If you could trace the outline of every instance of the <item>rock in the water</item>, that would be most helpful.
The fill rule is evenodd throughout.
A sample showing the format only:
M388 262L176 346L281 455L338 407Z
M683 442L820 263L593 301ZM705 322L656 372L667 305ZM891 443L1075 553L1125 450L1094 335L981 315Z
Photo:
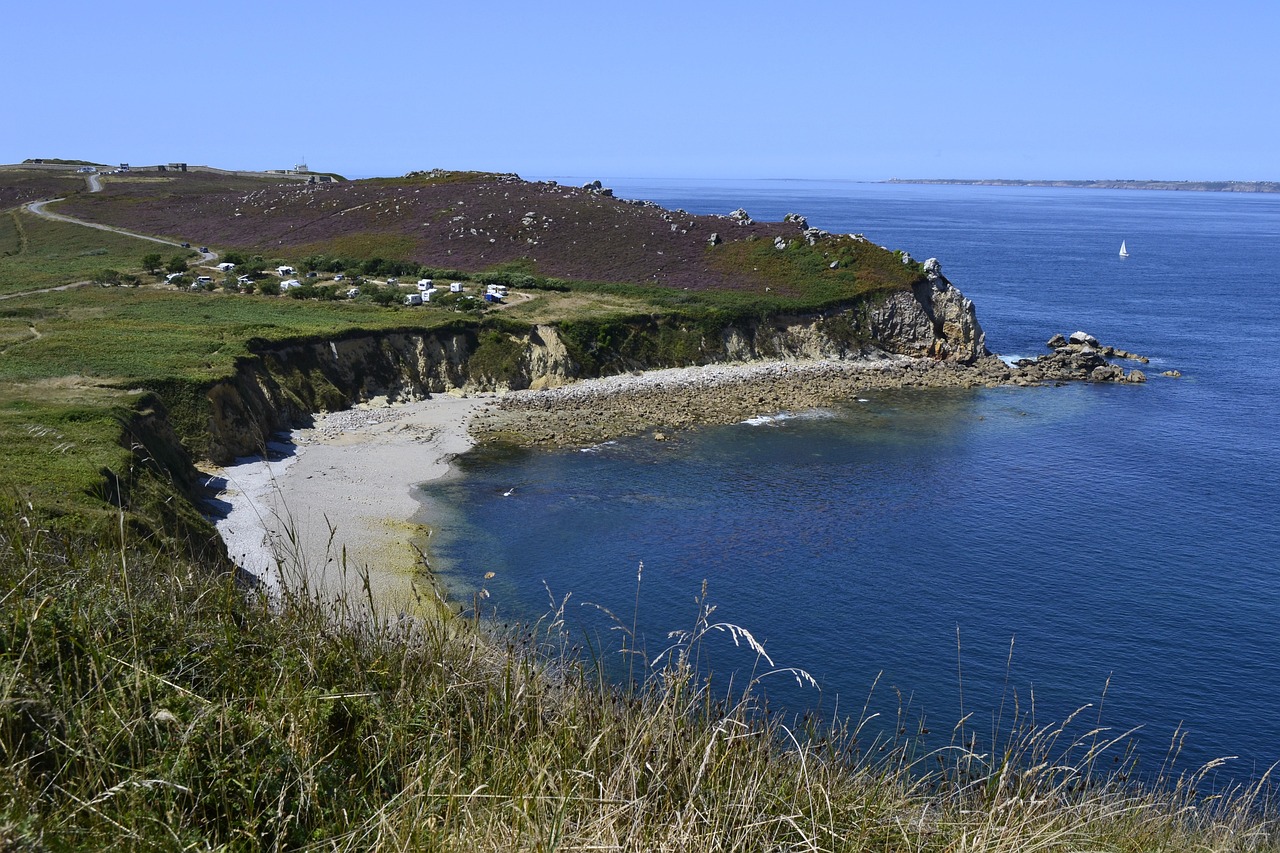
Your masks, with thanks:
M1057 333L1046 342L1046 346L1051 349L1056 349L1067 345L1067 340L1061 333Z
M1174 369L1163 371L1161 375L1166 377L1173 378L1179 378L1183 375L1178 370Z
M1082 331L1076 331L1071 334L1069 338L1069 344L1085 345L1096 348L1100 346L1099 341L1092 335Z
M1125 382L1136 383L1142 383L1147 381L1147 378L1144 372L1138 369L1132 369L1125 377Z
M1123 370L1116 366L1109 364L1104 364L1096 367L1091 370L1088 377L1089 381L1094 382L1119 381L1124 378Z
M667 441L668 437L665 433L660 431L656 431L653 435L653 439L660 442Z

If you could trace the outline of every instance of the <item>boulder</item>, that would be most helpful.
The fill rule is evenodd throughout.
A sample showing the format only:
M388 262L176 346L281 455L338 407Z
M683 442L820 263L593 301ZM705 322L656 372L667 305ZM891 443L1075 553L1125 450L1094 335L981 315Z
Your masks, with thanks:
M707 243L712 246L720 244L722 240L719 234L714 231L708 238Z
M784 238L780 236L775 237L774 244L775 249L780 250L785 250L788 245L788 241Z
M1067 340L1062 334L1058 333L1053 336L1046 342L1046 346L1051 349L1057 349L1067 345Z
M1085 345L1096 348L1100 346L1098 339L1088 333L1081 331L1076 331L1071 334L1069 338L1069 343L1077 345Z
M1144 372L1138 369L1132 369L1125 377L1125 381L1131 383L1142 383L1147 381L1147 378Z
M1170 369L1162 372L1161 375L1166 377L1173 378L1179 378L1183 375L1178 370L1174 369Z
M814 246L819 240L830 236L829 232L820 229L812 228L806 228L803 233L807 243L810 246Z
M787 213L783 219L783 223L795 223L803 230L807 230L808 226L807 219L802 215L794 213Z
M728 218L738 225L752 225L753 221L745 209L739 208L729 214Z
M1089 381L1094 382L1121 381L1124 377L1123 370L1115 365L1105 364L1096 367L1091 370L1088 376Z

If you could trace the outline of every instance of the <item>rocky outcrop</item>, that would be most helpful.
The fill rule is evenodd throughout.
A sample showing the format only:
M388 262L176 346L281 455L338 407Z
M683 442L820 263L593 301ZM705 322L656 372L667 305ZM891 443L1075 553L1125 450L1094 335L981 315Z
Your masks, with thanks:
M891 352L970 364L991 353L986 350L984 333L977 319L974 304L946 279L936 258L931 258L922 265L926 280L917 284L910 293L898 293L889 297L870 312L870 336Z
M1093 335L1077 330L1068 337L1056 333L1046 344L1054 352L1031 359L1023 359L1016 362L1013 380L1019 384L1032 384L1047 381L1123 382L1138 383L1146 382L1146 375L1140 370L1135 369L1126 373L1123 368L1110 362L1113 357L1148 363L1148 358L1130 352L1103 345Z

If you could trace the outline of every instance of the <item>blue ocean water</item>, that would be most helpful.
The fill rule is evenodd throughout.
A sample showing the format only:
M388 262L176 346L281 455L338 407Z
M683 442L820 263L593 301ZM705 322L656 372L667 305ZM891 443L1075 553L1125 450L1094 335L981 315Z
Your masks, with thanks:
M1049 335L1083 329L1110 344L1151 356L1147 385L865 393L865 400L793 417L686 432L665 443L629 438L583 451L475 453L462 460L457 474L424 490L425 518L435 527L432 555L449 590L465 601L483 584L487 611L507 620L535 620L569 592L568 627L617 662L620 637L594 603L632 623L639 562L644 561L638 619L650 655L665 647L668 631L691 626L704 579L718 618L750 629L780 667L803 667L822 689L802 688L784 674L765 679L772 707L860 715L865 706L891 720L902 705L927 719L937 746L966 712L979 731L1007 718L1013 700L1045 724L1092 703L1084 717L1121 731L1136 727L1143 768L1158 767L1180 734L1182 768L1233 755L1227 775L1248 779L1280 759L1280 395L1280 286L1280 197L1265 195L894 185L801 181L613 181L615 193L703 214L744 208L758 220L802 212L816 228L858 233L919 258L938 257L949 279L975 301L991 350L1016 356L1040 353ZM726 673L753 660L718 634L712 667Z

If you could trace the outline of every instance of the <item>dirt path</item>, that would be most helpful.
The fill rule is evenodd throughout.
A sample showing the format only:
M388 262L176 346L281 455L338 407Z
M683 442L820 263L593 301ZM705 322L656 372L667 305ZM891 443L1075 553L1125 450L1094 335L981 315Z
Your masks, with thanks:
M32 214L46 219L84 226L115 233L135 238L180 248L184 248L180 242L143 234L112 226L90 222L63 214L50 212L45 208L49 204L65 200L60 198L27 203L24 207ZM216 261L219 253L211 251L198 252L202 256L197 263L208 265Z

